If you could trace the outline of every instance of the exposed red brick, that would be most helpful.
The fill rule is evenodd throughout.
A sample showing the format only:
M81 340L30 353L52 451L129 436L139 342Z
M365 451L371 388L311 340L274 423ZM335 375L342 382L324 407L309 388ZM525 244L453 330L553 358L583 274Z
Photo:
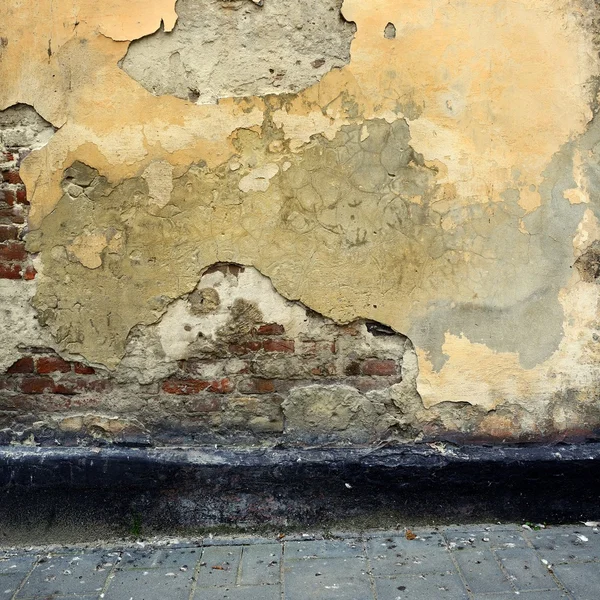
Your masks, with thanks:
M275 391L275 386L273 381L268 379L255 378L242 381L239 388L242 393L254 394L258 394L271 393Z
M0 224L0 242L4 242L10 240L16 240L18 235L18 229L14 225L10 224Z
M256 331L257 335L281 335L286 332L284 326L276 323L267 323L269 324L264 324L258 327Z
M83 391L85 390L95 392L103 392L110 388L111 384L110 380L104 379L98 379L90 381L82 379L78 379L77 382L78 388Z
M40 394L46 392L52 392L54 389L54 383L52 379L47 377L26 377L21 382L21 391L30 394Z
M0 262L0 279L21 279L22 273L22 269L21 265L12 263L4 263Z
M2 172L2 178L4 182L12 184L22 184L23 182L20 177L18 169L11 169Z
M9 207L0 209L0 218L4 221L8 220L12 223L19 224L24 224L25 220L24 216L21 211L15 207Z
M362 362L361 367L361 371L364 375L385 376L395 375L397 372L397 365L395 360L387 360L369 359Z
M294 340L285 340L269 339L264 341L262 345L264 350L267 352L276 352L293 353L295 348Z
M171 394L183 395L196 394L206 389L210 384L210 382L201 380L189 379L169 379L162 383L162 390Z
M163 391L171 394L184 395L197 394L204 390L216 393L227 393L233 390L233 386L229 379L211 381L192 379L170 379L163 382L162 387Z
M7 371L8 374L27 373L34 373L34 362L32 357L27 356L19 359L8 368Z
M29 265L28 265L25 270L23 274L23 279L29 281L34 279L37 272L33 266Z
M25 245L23 242L13 241L8 241L0 244L0 261L24 261L27 257L27 253L25 249Z
M14 154L12 152L6 151L2 151L4 152L0 152L0 160L3 162L12 162L15 158Z
M261 342L250 341L238 344L229 344L229 351L235 354L246 354L252 352L256 352L262 348Z
M73 395L85 391L85 384L75 381L62 381L55 384L53 389L53 393L57 394L66 395Z
M57 394L72 395L87 392L103 392L107 389L109 384L108 381L102 379L91 381L80 378L75 378L75 379L66 377L55 383L53 392Z
M74 369L75 373L80 374L86 375L95 374L95 369L80 362L75 362L74 365Z
M16 195L16 199L17 203L25 205L29 205L29 200L28 202L27 195L25 187L17 190Z
M315 376L324 377L332 376L336 374L336 369L334 364L328 364L326 365L322 365L315 367L311 369L311 373Z
M315 355L321 353L335 353L335 343L328 341L302 341L299 348L296 348L298 352L305 355Z
M44 374L55 372L61 372L65 373L71 371L71 367L70 363L65 361L59 357L52 356L48 357L42 357L36 360L37 373Z
M226 378L220 380L209 382L209 386L206 389L210 392L219 393L228 393L233 390L233 386L230 380Z
M5 189L0 191L2 200L9 206L13 206L17 201L17 199L15 191L11 189Z

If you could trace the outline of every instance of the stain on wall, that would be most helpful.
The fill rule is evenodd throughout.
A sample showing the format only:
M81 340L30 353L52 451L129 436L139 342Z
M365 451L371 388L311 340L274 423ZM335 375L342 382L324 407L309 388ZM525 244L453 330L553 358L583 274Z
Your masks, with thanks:
M300 303L340 328L361 320L385 324L414 347L414 381L407 437L455 435L462 439L538 439L597 430L598 324L597 246L600 242L597 95L600 70L596 5L586 0L517 2L469 1L458 10L446 3L343 2L319 3L152 1L136 20L138 5L111 0L97 12L88 0L55 3L51 16L33 5L10 10L5 44L0 48L0 109L26 102L57 129L46 145L31 153L19 167L32 206L27 215L27 246L37 271L30 305L52 347L72 362L83 362L106 374L118 390L172 376L174 359L156 340L175 307L187 304L197 320L216 305L216 295L197 288L209 265L226 262L255 267L283 299ZM306 404L285 400L300 432L310 430L310 405L334 406L326 388ZM396 417L398 406L385 403L362 441L384 436L378 425ZM348 390L347 405L359 398ZM153 368L138 361L146 354ZM245 304L240 314L254 314Z

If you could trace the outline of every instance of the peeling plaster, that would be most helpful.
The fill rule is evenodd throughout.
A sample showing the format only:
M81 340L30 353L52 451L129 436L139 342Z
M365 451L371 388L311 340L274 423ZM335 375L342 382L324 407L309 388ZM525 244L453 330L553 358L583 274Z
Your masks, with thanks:
M345 21L340 14L341 0L298 2L294 0L282 0L252 3L245 0L177 0L178 23L172 32L160 31L132 43L121 64L124 71L155 95L169 94L200 104L213 103L222 98L297 92L315 83L334 68L340 68L350 61L350 45L356 29L354 25Z
M169 96L153 96L118 67L134 40L154 33L163 18L167 29L174 26L173 2L149 2L138 20L135 6L112 0L97 15L88 1L56 2L52 15L36 5L8 11L7 43L0 58L0 107L24 101L61 128L44 148L26 158L21 169L31 196L29 249L41 252L43 267L35 303L61 348L115 368L125 353L127 337L136 327L157 322L172 302L194 290L205 267L219 260L255 265L286 296L342 323L361 317L379 320L410 336L419 358L419 390L426 408L449 402L509 412L479 426L495 432L524 410L531 418L574 389L594 404L598 362L595 340L598 286L580 278L573 264L598 238L592 221L597 215L599 125L593 117L595 82L600 70L595 43L596 8L592 4L545 0L524 3L468 2L459 10L441 1L434 4L344 1L342 14L357 26L349 64L329 72L305 90L276 96L249 96L203 105ZM80 192L63 181L65 170L80 162L94 168L94 179ZM71 257L73 246L90 246L92 270ZM112 243L78 244L75 239L107 231ZM395 38L384 35L389 22L396 28Z

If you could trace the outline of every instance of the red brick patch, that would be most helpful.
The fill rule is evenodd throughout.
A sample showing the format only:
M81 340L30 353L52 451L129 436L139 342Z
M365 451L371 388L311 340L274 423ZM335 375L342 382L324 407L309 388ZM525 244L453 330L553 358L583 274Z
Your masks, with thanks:
M54 392L54 381L48 377L26 377L21 382L21 392L29 394L39 394L47 392Z
M22 268L20 264L8 263L4 263L0 262L0 279L21 279L22 272Z
M262 345L264 350L267 352L280 352L293 353L295 348L294 340L284 340L270 339L264 341Z
M0 242L4 242L10 240L16 240L18 235L18 230L14 225L8 224L2 224L0 227Z
M216 393L227 393L232 391L233 387L229 379L223 379L214 381L210 381L191 379L169 379L162 383L162 389L167 393L181 395L189 395L199 393L204 390Z
M242 393L254 394L258 394L271 393L275 391L275 386L273 380L268 379L253 378L255 379L249 379L241 383L239 388Z
M7 242L0 244L0 261L24 261L27 257L27 253L25 249L25 245L23 242L13 241L7 241Z
M65 373L71 371L71 364L58 357L43 357L38 359L36 365L38 373L42 374L46 374L54 372L60 372Z
M95 369L84 364L80 362L75 362L74 365L74 369L75 373L80 374L88 375L93 374L95 374Z
M396 361L390 359L386 360L369 359L362 362L361 367L361 371L364 375L381 376L388 376L397 374L397 366Z
M34 362L32 357L23 357L14 362L7 370L7 374L34 373Z
M2 171L2 179L5 183L14 184L22 184L23 182L20 177L18 170L14 169L10 170Z
M23 274L23 279L29 281L34 279L37 272L33 266L29 265L28 265L25 270Z
M258 327L256 331L257 335L282 335L285 331L284 326L276 323L270 323L268 324L264 324Z

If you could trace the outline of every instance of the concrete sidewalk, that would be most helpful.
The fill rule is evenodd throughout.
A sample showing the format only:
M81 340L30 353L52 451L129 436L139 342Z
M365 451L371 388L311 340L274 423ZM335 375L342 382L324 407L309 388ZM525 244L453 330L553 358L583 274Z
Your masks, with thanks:
M600 596L600 536L597 529L582 524L534 530L517 525L460 526L336 535L323 539L313 535L296 535L283 538L208 538L197 540L156 540L115 544L7 549L0 551L0 599L13 599L194 600L457 600L506 600L517 597L526 600L598 600Z

